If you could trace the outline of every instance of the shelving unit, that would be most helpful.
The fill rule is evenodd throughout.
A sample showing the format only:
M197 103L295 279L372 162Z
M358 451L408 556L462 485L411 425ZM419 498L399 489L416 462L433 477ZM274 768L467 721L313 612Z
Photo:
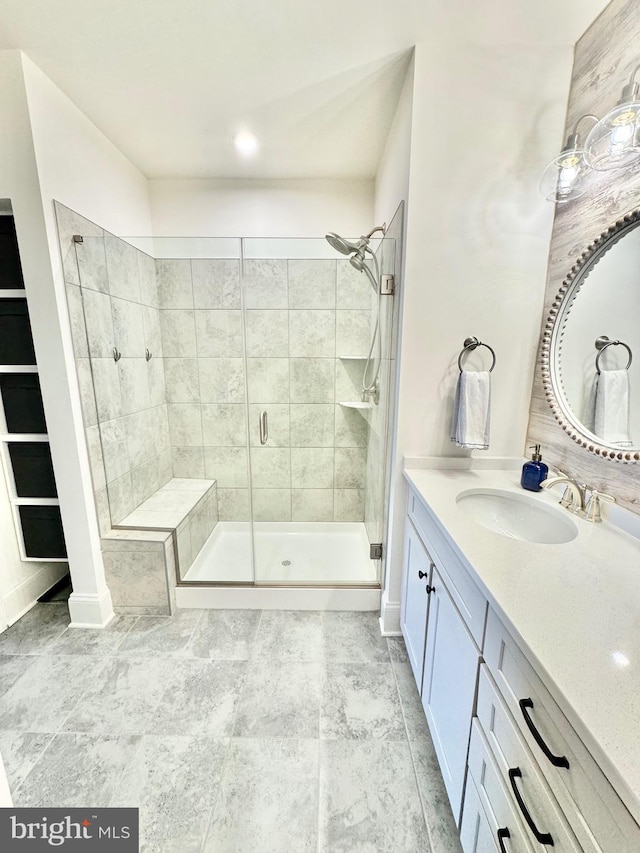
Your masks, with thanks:
M374 408L374 404L370 402L348 401L340 401L339 405L343 407L348 408L359 410L365 410Z
M21 558L25 561L66 562L67 557L38 376L14 223L11 215L1 215L0 220L0 455L8 487Z

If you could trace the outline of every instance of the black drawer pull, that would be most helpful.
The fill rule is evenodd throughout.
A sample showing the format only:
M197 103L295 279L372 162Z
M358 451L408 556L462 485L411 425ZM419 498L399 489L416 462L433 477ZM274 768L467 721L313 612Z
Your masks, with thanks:
M426 586L426 591L428 595L435 591L435 587L428 584Z
M510 839L510 833L507 827L498 829L497 834L498 843L500 848L501 853L508 853L508 852L504 844L504 839Z
M508 772L510 782L513 793L518 805L527 824L539 843L550 846L554 846L553 836L549 833L542 833L538 830L517 786L516 781L517 778L522 778L522 773L519 767L514 768L510 768Z
M541 736L529 714L527 709L533 709L534 704L531 698L519 699L519 705L526 724L539 747L547 758L554 766L569 769L569 760L564 756L557 756L553 754Z
M428 577L428 573L425 573L419 569L418 574L419 579L423 579Z

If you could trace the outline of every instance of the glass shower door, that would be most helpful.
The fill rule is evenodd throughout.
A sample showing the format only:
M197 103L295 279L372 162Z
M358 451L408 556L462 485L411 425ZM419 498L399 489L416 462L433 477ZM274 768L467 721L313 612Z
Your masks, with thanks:
M243 243L242 280L245 314L252 513L256 584L303 586L375 584L364 521L368 427L367 411L360 407L361 377L371 334L371 285L322 239L244 239Z

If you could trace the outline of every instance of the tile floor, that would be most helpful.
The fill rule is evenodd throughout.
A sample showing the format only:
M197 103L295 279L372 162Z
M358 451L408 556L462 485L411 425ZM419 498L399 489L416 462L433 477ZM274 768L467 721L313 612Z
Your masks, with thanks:
M120 616L104 631L69 629L66 603L39 604L0 637L0 747L16 806L139 806L144 853L375 853L460 853L457 835L402 640L381 638L375 613L179 610L173 617Z

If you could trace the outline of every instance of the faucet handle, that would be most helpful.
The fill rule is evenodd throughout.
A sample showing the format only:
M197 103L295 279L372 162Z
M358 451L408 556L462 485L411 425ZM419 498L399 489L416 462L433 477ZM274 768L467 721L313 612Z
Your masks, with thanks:
M585 520L595 523L599 523L602 521L601 512L601 501L609 502L613 502L617 501L614 497L600 492L596 489L591 489L591 494L585 509Z

